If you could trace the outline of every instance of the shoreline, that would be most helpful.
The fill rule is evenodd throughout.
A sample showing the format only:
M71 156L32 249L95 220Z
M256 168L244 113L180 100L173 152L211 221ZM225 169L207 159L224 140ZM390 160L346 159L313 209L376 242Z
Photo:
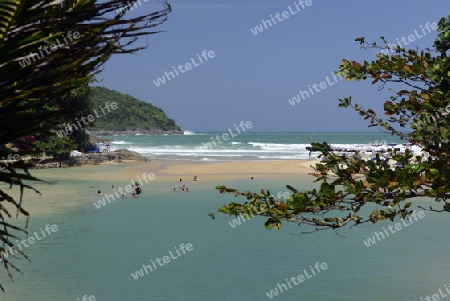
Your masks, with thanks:
M309 166L319 162L318 160L310 160L250 161L199 161L163 160L153 159L145 162L136 160L109 161L103 162L97 165L85 165L78 167L63 168L68 174L63 178L74 180L82 180L85 173L80 173L80 177L69 171L82 170L89 172L89 177L96 181L119 181L124 178L134 178L145 173L155 173L155 178L154 182L172 182L182 178L189 182L196 175L202 182L225 181L232 181L246 177L262 178L266 179L275 178L287 178L314 179L307 174L314 170ZM107 167L121 167L120 173L110 173ZM45 173L51 173L53 169L47 169Z
M247 182L254 190L255 186L249 183L263 183L261 181L295 181L308 182L311 188L314 184L315 177L308 174L314 171L310 166L314 166L319 160L236 161L202 161L166 160L153 158L151 161L125 160L121 162L108 161L98 165L86 165L79 167L43 169L30 170L32 175L46 182L27 182L42 193L42 197L30 190L25 190L22 206L33 217L71 211L80 206L91 204L101 198L95 194L99 189L104 193L111 193L111 184L117 188L124 187L139 179L144 179L144 174L154 174L154 178L149 183L149 197L154 193L170 193L173 186L187 184L190 192L194 192L189 185L195 185L196 189L208 189L217 185L227 185L227 182ZM5 191L18 201L20 189L16 186L9 190L6 184L0 184L4 187ZM16 210L8 202L5 207L14 215ZM193 184L194 175L198 177L198 182ZM22 214L19 219L23 219Z
M25 190L22 207L30 213L31 218L48 214L56 214L73 210L77 207L92 203L99 199L95 192L101 187L105 194L113 183L117 187L130 184L130 180L136 180L144 174L154 173L155 177L149 184L151 191L157 191L173 185L182 178L184 183L190 185L195 175L200 181L195 184L198 188L213 185L221 185L225 182L247 180L250 184L253 176L256 183L259 180L282 179L310 180L313 185L313 177L307 175L313 170L308 166L313 164L317 161L300 160L260 161L256 164L252 161L203 162L197 161L163 160L154 159L146 162L130 160L120 162L108 161L98 165L86 165L79 167L43 169L34 169L30 171L33 176L51 183L39 182L28 182L41 192L41 196L30 190ZM19 196L19 190L17 186L7 192L17 200ZM15 213L15 209L9 203L5 205L11 213ZM5 189L7 185L1 184ZM25 218L21 215L19 219Z

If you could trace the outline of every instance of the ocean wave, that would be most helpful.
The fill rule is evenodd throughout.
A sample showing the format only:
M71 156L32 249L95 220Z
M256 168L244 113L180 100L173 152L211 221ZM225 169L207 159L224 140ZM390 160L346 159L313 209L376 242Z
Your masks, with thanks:
M193 131L184 131L183 134L186 135L196 135L198 134Z
M257 150L265 151L278 152L301 151L306 151L306 147L310 147L312 144L286 144L274 143L252 142L247 143ZM369 152L373 150L374 151L385 151L389 148L396 148L405 149L407 146L400 144L389 145L385 144L330 144L331 147L335 149L342 149L342 151L349 150L357 150ZM420 151L420 147L412 147L411 149L416 152L416 151Z
M305 150L306 146L310 146L310 144L288 144L270 143L252 142L248 142L248 144L253 146L254 148L259 147L261 150L276 151L297 150Z
M120 148L125 144L128 149L150 157L163 157L183 160L187 159L200 160L221 160L233 159L244 160L248 159L261 160L289 160L308 159L310 154L306 147L310 147L312 144L276 143L252 142L241 142L223 143L211 148L205 148L197 143L183 144L176 144L172 145L168 144L151 145L147 144L148 142L143 143L120 141L114 141L112 144L112 150ZM365 156L371 155L373 151L385 151L389 148L400 148L401 152L408 146L404 145L392 145L354 144L339 143L335 144L329 144L338 152L342 152L358 150ZM420 153L420 147L411 147L413 153ZM320 153L316 152L311 152L311 158L314 158Z
M195 154L205 154L212 155L217 154L223 156L228 154L233 155L244 155L248 153L256 153L255 150L245 149L233 149L229 148L215 149L204 149L200 147L191 147L176 145L165 145L163 146L132 146L128 147L129 150L137 152L144 154L174 154L183 156Z
M284 160L295 160L308 159L309 157L307 153L303 154L299 154L285 155L274 155L270 156L264 155L260 155L256 156L257 158L262 159L268 159L279 160L277 159ZM311 157L313 157L312 155Z

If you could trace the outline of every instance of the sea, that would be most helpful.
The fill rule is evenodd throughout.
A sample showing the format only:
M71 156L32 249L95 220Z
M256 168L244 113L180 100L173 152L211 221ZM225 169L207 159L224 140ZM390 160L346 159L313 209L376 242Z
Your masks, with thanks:
M307 133L303 132L297 133L264 133L246 132L238 134L235 130L229 129L230 131L213 133L187 131L182 135L144 135L120 136L103 136L114 140L111 144L111 150L123 148L138 152L149 157L155 157L163 159L215 161L230 160L288 160L309 159L310 155L306 147L311 146L311 142L328 142L333 147L344 150L355 149L368 153L374 150L386 150L393 145L408 143L392 135L380 132L364 133ZM319 155L313 153L312 157Z
M364 224L349 229L317 231L313 228L285 222L279 231L264 229L265 216L247 219L219 214L213 220L209 215L223 205L233 201L245 201L226 194L221 194L213 187L221 185L257 192L264 188L275 194L286 192L286 183L303 190L316 186L311 179L236 179L232 181L188 183L189 193L171 193L174 182L151 183L143 187L141 198L117 200L99 209L92 204L98 199L95 194L97 187L105 191L112 186L109 181L89 179L90 168L107 173L121 173L127 165L84 167L47 170L33 170L32 174L45 180L64 191L69 187L78 192L63 196L46 193L46 187L41 187L42 197L56 198L60 203L71 197L80 202L79 206L52 214L31 217L29 233L40 231L47 225L57 225L58 230L24 249L31 262L17 256L13 262L24 274L12 271L14 283L1 268L0 282L7 291L0 297L10 301L74 301L78 300L121 301L176 300L348 300L426 300L427 296L440 300L450 299L450 270L447 252L450 248L450 240L444 230L449 224L448 214L424 212L422 218L408 221L383 221L374 225ZM217 133L191 133L177 136L115 136L111 147L136 150L150 157L183 160L284 160L308 158L304 148L311 141L328 141L332 144L355 147L366 147L365 145L402 142L380 133L245 133L212 149L198 151L203 142L208 142ZM430 199L416 199L415 205L430 206ZM73 172L79 174L81 180L75 182L65 177ZM401 222L401 229L393 233L385 229ZM10 219L13 224L23 227L24 219ZM413 207L418 213L423 209ZM365 214L374 208L367 208Z

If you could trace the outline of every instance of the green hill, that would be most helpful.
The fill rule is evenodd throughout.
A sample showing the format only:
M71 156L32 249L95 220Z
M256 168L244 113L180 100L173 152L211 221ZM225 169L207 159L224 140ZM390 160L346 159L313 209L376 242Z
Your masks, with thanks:
M144 132L165 131L182 131L180 127L176 124L174 120L169 118L162 109L133 97L104 87L91 87L91 98L93 105L93 109L97 111L99 115L104 115L95 120L95 124L88 130L97 131L103 130L108 131L140 131ZM106 114L102 114L101 108L105 108L107 102L111 103L113 102L117 103L117 109L113 110L109 112L105 110Z

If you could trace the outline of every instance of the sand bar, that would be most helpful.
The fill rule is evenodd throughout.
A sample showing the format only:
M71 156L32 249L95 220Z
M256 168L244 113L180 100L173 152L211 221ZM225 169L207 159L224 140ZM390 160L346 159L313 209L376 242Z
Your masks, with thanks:
M176 160L170 161L160 160L153 160L149 162L116 162L99 166L88 165L81 167L43 169L39 170L31 170L32 175L45 180L51 179L54 183L50 185L43 183L29 183L42 192L42 197L32 191L26 189L23 207L34 216L45 214L52 214L69 210L80 204L91 203L97 199L95 193L99 182L105 183L130 184L130 180L139 178L145 173L154 173L155 177L151 185L158 185L158 183L174 183L180 178L189 183L196 174L201 182L233 181L243 179L248 179L252 176L256 179L308 179L312 182L314 178L307 174L312 171L309 165L314 165L317 161L300 160L266 161L241 161L219 162L186 161ZM1 184L2 189L17 199L19 194L18 186L9 191L7 185ZM78 181L93 182L84 186L83 190L76 186ZM7 205L11 213L15 213L15 209Z
M190 178L196 175L204 181L213 181L218 179L223 180L233 180L238 178L253 177L257 178L286 177L309 177L308 173L313 171L310 166L315 164L318 161L298 160L281 160L279 161L244 161L222 162L208 162L204 163L194 162L173 164L173 162L160 164L157 173L163 178L172 178L182 176Z

